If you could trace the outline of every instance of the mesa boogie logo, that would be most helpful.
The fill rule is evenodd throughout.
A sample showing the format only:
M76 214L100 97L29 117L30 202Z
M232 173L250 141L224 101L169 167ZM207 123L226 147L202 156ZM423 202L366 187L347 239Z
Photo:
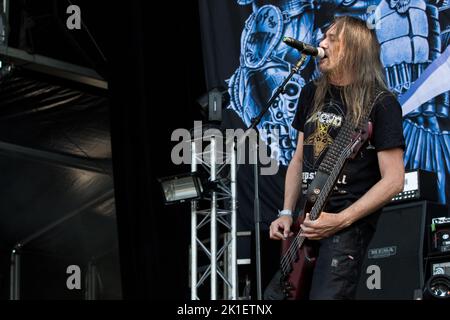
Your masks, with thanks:
M368 250L368 258L370 259L374 259L383 258L396 255L397 251L397 246L389 246L387 247L377 248L373 248Z

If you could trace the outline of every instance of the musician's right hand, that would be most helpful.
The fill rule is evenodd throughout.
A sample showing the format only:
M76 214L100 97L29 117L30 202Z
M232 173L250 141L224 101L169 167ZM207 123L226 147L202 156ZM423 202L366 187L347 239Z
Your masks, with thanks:
M271 223L270 228L270 238L276 240L285 240L289 237L293 235L293 232L290 231L291 225L292 227L293 220L292 216L289 216L285 215L278 218Z

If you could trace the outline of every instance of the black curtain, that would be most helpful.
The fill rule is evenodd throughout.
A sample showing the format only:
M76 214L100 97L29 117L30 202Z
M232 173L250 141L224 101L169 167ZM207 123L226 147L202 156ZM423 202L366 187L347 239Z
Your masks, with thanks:
M109 4L113 12L108 11L113 38L108 49L111 56L109 69L110 74L112 145L123 289L124 299L184 299L189 297L188 276L190 209L187 205L164 206L157 178L190 169L171 165L170 154L172 146L170 139L172 131L177 128L191 128L194 120L199 118L195 101L205 91L199 28L198 7L196 1L156 4L148 1L131 1L125 6L119 3Z

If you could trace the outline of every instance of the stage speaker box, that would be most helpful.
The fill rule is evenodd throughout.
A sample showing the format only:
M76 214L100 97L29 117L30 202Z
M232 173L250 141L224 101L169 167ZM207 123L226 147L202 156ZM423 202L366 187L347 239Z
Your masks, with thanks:
M392 299L405 300L414 299L415 292L423 287L425 280L426 272L424 268L425 258L427 256L428 240L430 233L431 219L435 217L448 216L448 210L446 206L426 201L419 201L388 206L383 209L378 222L376 231L369 245L363 264L357 291L356 299L369 300L388 300Z

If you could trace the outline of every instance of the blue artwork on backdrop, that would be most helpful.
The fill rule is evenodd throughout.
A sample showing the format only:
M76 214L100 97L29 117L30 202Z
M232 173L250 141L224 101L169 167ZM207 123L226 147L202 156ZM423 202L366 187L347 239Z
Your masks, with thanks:
M445 203L446 179L450 172L450 149L449 88L442 92L442 82L450 82L449 79L423 80L424 71L429 67L433 72L446 65L450 65L450 59L446 59L438 65L434 64L449 45L450 31L450 7L448 1L398 0L384 0L362 1L346 0L324 1L296 0L237 0L238 5L252 5L253 12L246 21L241 37L240 65L228 81L230 97L230 108L236 112L247 126L260 111L276 89L290 72L292 65L300 59L298 51L281 42L282 36L289 36L304 42L318 45L322 36L322 31L336 15L353 15L365 20L374 27L381 46L381 58L385 68L385 73L388 86L392 91L398 94L401 102L403 96L413 96L420 91L413 85L416 81L428 90L429 100L419 105L409 104L407 112L404 109L404 134L407 146L404 159L406 170L421 169L436 172L438 177L439 191L439 201ZM262 139L267 142L273 130L278 129L280 140L278 145L270 144L271 151L281 165L288 165L295 150L297 133L290 125L295 114L297 101L303 85L318 76L315 59L308 59L303 65L302 70L291 79L283 93L265 115L259 125Z

